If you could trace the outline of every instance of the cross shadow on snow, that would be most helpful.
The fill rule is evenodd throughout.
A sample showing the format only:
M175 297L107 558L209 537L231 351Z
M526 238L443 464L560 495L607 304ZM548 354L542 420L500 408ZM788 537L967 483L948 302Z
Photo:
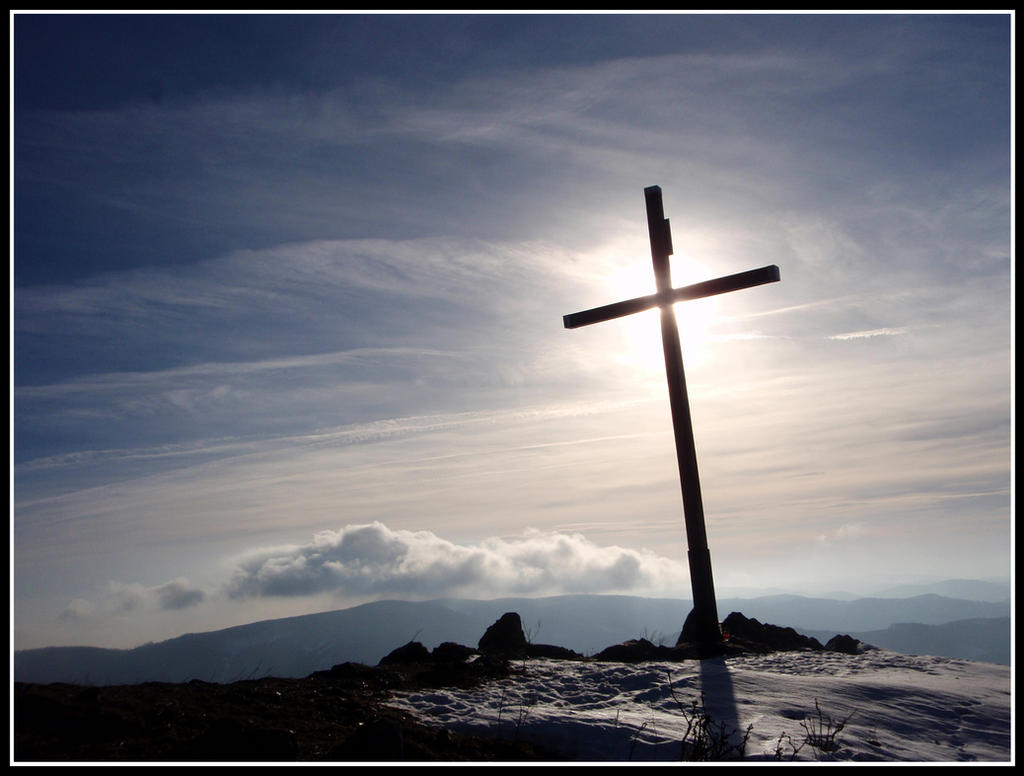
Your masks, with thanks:
M732 679L725 657L712 657L700 660L700 685L706 710L714 720L716 724L721 723L726 731L741 730Z

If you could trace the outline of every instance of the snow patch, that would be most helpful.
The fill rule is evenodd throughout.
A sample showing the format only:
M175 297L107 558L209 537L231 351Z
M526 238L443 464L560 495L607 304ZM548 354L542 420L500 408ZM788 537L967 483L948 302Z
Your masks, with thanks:
M577 761L679 761L691 703L701 703L718 731L721 724L737 745L750 725L744 760L953 762L1010 760L1010 670L1007 666L935 657L907 656L883 649L868 649L856 655L824 652L785 652L694 661L632 664L534 659L515 662L516 675L472 689L450 688L398 693L390 704L420 718L424 723L475 734L530 741L558 751ZM818 726L830 733L845 719L845 725L833 738L833 751L803 743Z

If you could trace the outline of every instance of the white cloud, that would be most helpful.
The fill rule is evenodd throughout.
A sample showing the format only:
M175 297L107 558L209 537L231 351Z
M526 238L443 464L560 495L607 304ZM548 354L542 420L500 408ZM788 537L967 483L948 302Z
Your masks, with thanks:
M427 531L393 530L378 522L319 532L309 544L256 550L239 562L226 590L233 598L313 595L332 592L341 596L396 595L426 597L453 595L533 595L578 592L646 591L684 585L688 577L685 567L648 551L598 546L581 535L531 530L512 538L491 537L475 545L453 543Z
M317 532L309 543L258 548L214 562L227 573L219 585L212 576L205 590L182 576L157 586L111 581L93 599L75 598L56 616L56 624L67 633L91 633L91 640L104 640L125 624L159 633L189 621L215 623L250 621L256 611L267 617L281 616L282 603L289 611L351 605L385 597L400 597L411 600L450 596L480 599L515 595L538 596L571 593L606 593L663 594L687 598L690 590L686 565L644 550L597 545L580 534L529 529L512 536L492 536L475 543L452 542L429 531L394 530L377 521Z

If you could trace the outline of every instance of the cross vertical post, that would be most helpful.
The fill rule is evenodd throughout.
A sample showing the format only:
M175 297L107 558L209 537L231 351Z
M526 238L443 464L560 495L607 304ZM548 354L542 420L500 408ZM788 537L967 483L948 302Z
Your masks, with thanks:
M678 641L711 644L720 642L721 638L699 478L690 410L677 323L672 304L660 306L660 317L663 348L681 489L688 550L688 560L694 608L687 618ZM664 216L661 188L656 185L644 189L653 266L658 294L667 294L672 289L669 257L673 252L669 221Z
M669 221L664 216L661 189L655 185L644 189L648 226L657 293L563 316L564 327L571 329L613 319L659 306L663 347L683 505L688 551L688 561L694 605L684 624L677 643L692 643L702 646L713 646L722 643L702 501L691 418L677 323L672 305L676 302L705 297L779 281L779 268L773 265L672 289L669 257L673 252Z

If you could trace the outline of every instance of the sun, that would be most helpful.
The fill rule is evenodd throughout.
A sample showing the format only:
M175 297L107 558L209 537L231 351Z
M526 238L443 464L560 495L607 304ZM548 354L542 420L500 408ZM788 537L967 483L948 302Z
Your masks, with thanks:
M624 317L615 322L620 327L626 342L625 350L617 355L622 360L650 374L664 374L664 361L658 309L653 309ZM702 298L673 304L678 327L684 363L688 365L700 363L707 354L707 348L711 340L710 331L714 315L715 297ZM608 280L610 301L623 300L651 294L656 291L653 268L650 262L635 261L612 272ZM673 257L672 270L672 286L676 288L709 279L713 275L697 262L685 257Z

